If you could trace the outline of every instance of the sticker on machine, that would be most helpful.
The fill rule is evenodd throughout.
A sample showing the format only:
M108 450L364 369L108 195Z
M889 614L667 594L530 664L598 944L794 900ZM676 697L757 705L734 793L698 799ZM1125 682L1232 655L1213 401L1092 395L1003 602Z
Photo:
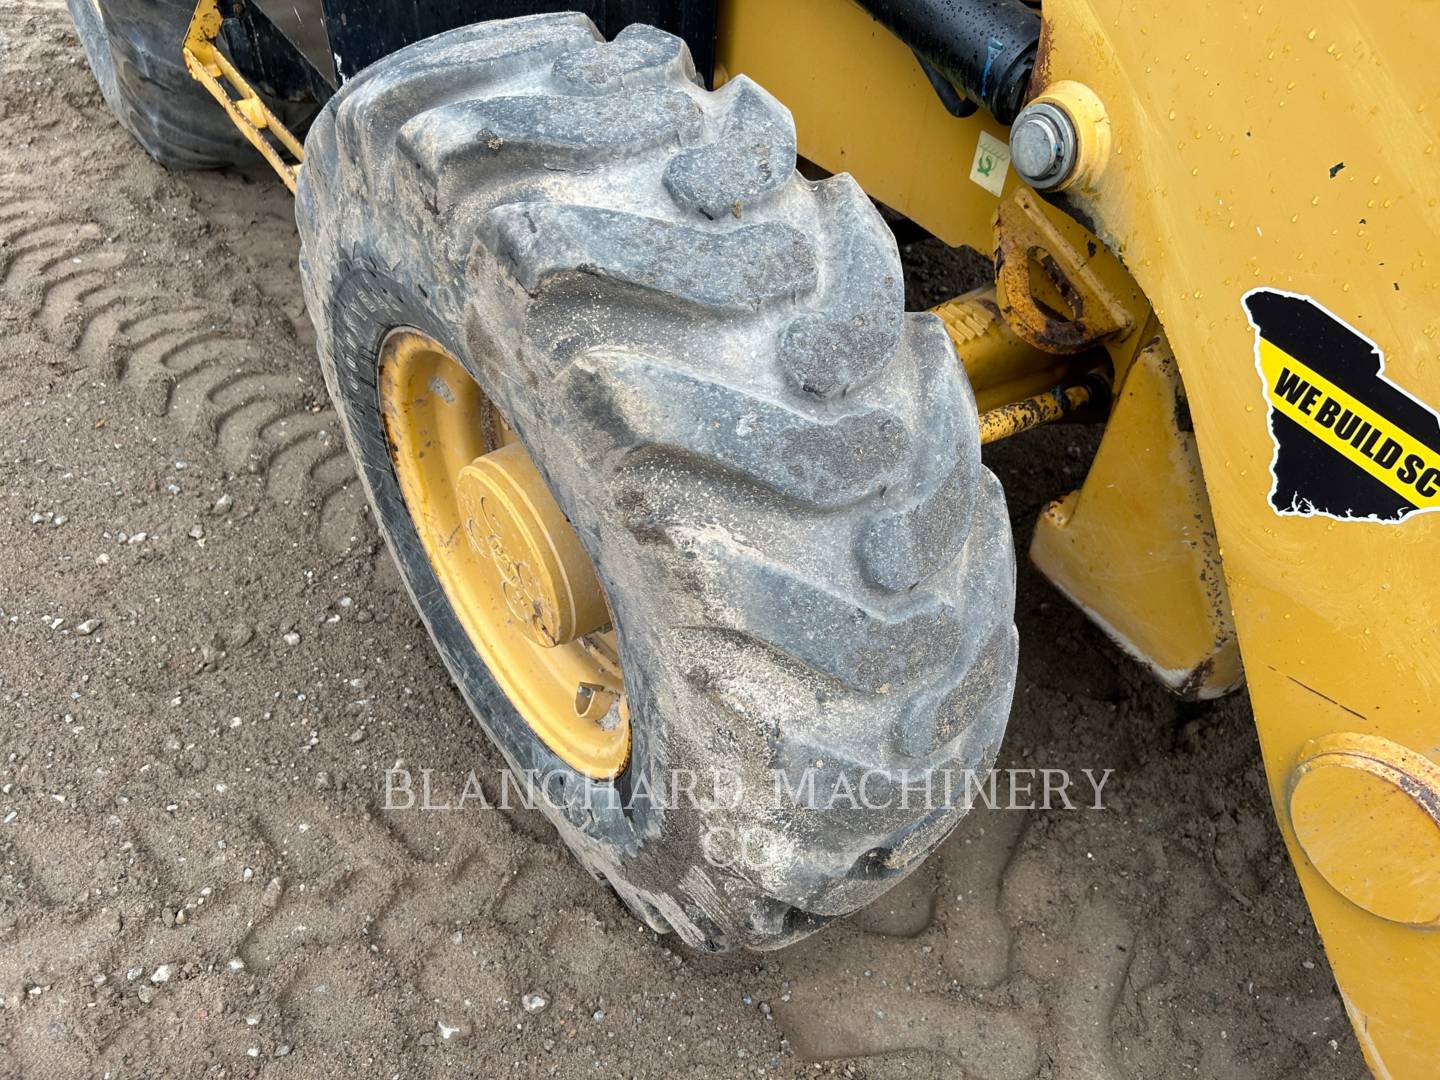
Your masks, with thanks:
M1277 514L1397 523L1412 514L1440 508L1440 415L1384 375L1385 356L1376 344L1308 296L1260 287L1241 298L1255 336L1255 361L1263 385L1274 448L1269 502Z

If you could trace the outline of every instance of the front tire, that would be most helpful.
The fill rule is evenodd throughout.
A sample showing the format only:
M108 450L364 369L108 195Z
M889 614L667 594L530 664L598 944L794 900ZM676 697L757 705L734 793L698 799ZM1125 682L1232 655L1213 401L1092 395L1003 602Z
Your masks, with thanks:
M796 174L793 124L784 107L744 77L707 93L678 38L635 25L607 44L583 15L547 15L471 26L409 46L351 79L321 113L308 136L297 205L305 286L326 376L381 529L448 668L513 769L561 776L589 809L546 809L575 854L652 926L704 948L777 948L867 903L918 865L963 815L964 799L928 806L893 796L944 771L987 770L997 754L1015 681L1014 554L1000 485L980 463L975 403L942 325L930 315L905 315L899 255L885 223L849 176L809 183ZM627 767L610 781L568 767L501 693L443 591L398 482L378 387L384 341L400 327L428 336L459 361L523 441L594 564L614 613L633 737ZM688 769L704 789L715 767L743 785L744 798L665 807L632 796ZM776 786L776 770L823 793L868 775L866 800L889 807L800 809Z

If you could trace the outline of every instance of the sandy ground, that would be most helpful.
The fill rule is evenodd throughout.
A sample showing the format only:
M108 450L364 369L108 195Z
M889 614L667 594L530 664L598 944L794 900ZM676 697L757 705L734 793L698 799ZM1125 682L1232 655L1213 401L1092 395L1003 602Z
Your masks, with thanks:
M975 812L922 870L876 906L781 954L699 957L641 928L569 858L537 812L383 810L383 769L430 768L439 794L500 766L434 657L362 506L324 394L299 293L289 195L265 172L168 175L141 154L106 112L59 3L0 0L0 822L0 1076L733 1076L745 1074L1011 1078L1359 1076L1363 1069L1271 816L1246 701L1187 708L1160 692L1026 566L1018 583L1022 674L1002 765L1116 769L1104 812ZM994 451L1022 545L1043 502L1080 482L1094 435L1071 429L1040 433ZM958 288L957 262L932 246L911 250L913 303L933 302Z

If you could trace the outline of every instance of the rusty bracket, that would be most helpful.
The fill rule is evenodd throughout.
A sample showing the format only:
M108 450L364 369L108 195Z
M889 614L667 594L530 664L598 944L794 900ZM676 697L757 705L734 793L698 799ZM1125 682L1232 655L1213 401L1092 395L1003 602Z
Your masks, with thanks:
M1006 322L1018 336L1036 348L1055 354L1071 354L1128 333L1134 325L1130 312L1107 283L1098 259L1103 250L1081 227L1065 218L1061 225L1047 215L1032 193L1021 187L999 203L994 220L996 283L997 299Z

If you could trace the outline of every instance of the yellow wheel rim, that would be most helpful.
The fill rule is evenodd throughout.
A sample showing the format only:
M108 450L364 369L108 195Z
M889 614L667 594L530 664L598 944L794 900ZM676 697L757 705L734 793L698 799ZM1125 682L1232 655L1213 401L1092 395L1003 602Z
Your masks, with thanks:
M461 364L433 339L409 329L389 334L381 353L379 399L395 470L408 511L437 578L466 633L503 691L540 738L567 764L595 779L612 778L622 771L629 756L630 732L615 633L604 593L588 556L516 434Z

